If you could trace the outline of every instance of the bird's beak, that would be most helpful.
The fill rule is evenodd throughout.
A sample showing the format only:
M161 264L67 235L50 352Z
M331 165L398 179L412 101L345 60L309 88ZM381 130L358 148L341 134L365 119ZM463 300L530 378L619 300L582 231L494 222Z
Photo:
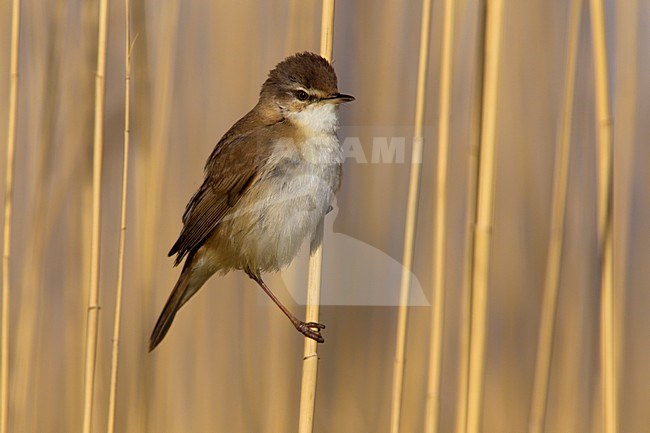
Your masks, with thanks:
M345 94L337 93L330 97L322 99L323 102L328 103L338 104L347 102L351 102L355 100L355 97Z

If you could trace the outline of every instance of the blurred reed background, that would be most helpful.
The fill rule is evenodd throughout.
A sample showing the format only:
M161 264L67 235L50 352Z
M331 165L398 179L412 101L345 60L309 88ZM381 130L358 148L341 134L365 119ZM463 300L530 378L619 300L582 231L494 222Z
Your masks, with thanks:
M152 355L146 352L148 336L179 271L165 254L179 233L184 205L202 180L202 165L222 133L256 103L258 91L269 69L290 53L319 50L321 3L314 0L189 2L132 0L131 159L129 173L120 366L116 403L116 432L295 432L299 409L303 340L243 273L214 278L180 313L168 337ZM592 1L503 0L496 84L494 204L490 239L480 426L483 432L514 433L529 431L537 352L551 231L558 136L568 134L566 207L548 385L543 391L545 433L604 432L601 400L601 277L598 168L597 106ZM18 100L10 264L8 432L77 432L83 419L84 358L91 263L94 89L97 58L98 2L21 0ZM326 232L325 255L332 237L342 233L402 261L418 71L422 3L360 0L336 3L333 58L341 90L358 98L341 112L342 137L358 137L366 162L356 153L347 159L338 200L331 233ZM607 45L613 160L614 361L618 392L618 432L650 432L650 314L650 225L649 173L650 157L650 2L640 0L604 1L604 39ZM463 432L457 421L466 298L467 228L472 226L472 174L483 118L484 2L477 0L454 1L446 216L444 299L438 432ZM321 345L314 432L389 432L398 311L394 305L322 305L319 318L328 325ZM108 412L111 352L117 276L124 129L125 5L120 1L109 3L102 184L97 367L94 392L93 431L105 431ZM434 232L439 128L444 1L432 1L424 116L421 176L413 252L413 271L430 302L433 298ZM432 307L408 307L399 432L424 432ZM8 137L12 1L0 1L0 137ZM267 281L294 312L303 313L290 294L303 292L305 255L292 268ZM372 161L373 137L405 137L405 161ZM572 39L575 43L575 92L570 92L566 73ZM325 258L323 279L340 272ZM580 27L570 33L577 10ZM4 179L5 151L0 157Z

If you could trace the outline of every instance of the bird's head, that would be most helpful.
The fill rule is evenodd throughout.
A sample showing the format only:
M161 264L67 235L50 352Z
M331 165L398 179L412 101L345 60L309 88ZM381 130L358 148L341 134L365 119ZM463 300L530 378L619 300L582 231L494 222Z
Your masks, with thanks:
M331 64L325 58L313 53L306 52L296 54L286 58L271 70L267 79L262 86L259 105L271 110L279 110L283 116L299 126L327 131L336 128L336 107L341 103L353 101L353 96L339 93L337 85L337 76Z

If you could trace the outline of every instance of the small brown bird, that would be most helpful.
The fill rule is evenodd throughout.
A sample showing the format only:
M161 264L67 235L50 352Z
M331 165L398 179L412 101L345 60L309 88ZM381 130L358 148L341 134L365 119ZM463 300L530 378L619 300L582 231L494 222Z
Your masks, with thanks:
M266 292L302 334L321 343L325 340L319 331L326 326L313 322L305 323L294 316L275 296L261 278L261 272L276 272L292 261L307 235L313 240L318 223L327 212L340 183L343 155L336 133L338 126L338 105L356 98L338 92L337 77L331 64L321 56L306 52L288 57L271 70L262 87L257 105L230 128L214 148L205 166L204 182L190 200L182 218L184 224L178 239L169 251L169 256L176 254L175 267L186 257L181 274L156 324L150 339L149 351L153 350L166 335L178 311L214 273L241 269Z

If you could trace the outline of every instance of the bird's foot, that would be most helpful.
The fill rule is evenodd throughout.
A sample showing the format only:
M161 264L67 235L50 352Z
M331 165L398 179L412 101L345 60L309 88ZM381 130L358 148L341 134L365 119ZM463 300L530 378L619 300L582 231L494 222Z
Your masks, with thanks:
M320 343L324 343L324 339L320 333L320 329L325 329L326 326L324 324L313 322L303 322L301 321L296 324L295 328L305 336Z

